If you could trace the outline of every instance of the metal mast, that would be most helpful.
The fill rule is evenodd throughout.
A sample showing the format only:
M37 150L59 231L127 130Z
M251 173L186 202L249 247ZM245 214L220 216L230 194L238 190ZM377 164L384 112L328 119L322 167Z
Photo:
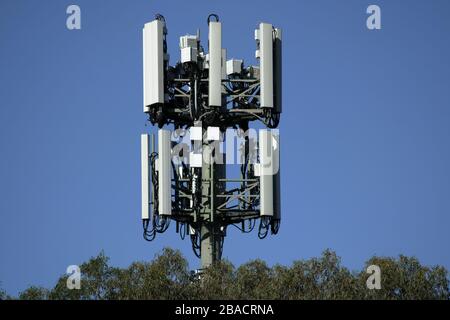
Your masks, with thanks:
M255 32L256 54L260 65L244 67L244 60L226 59L227 52L222 46L222 25L217 15L213 14L208 17L208 52L201 46L199 33L180 37L181 60L173 66L169 66L169 55L167 51L167 26L163 16L157 14L154 20L144 25L143 34L144 110L152 124L158 127L158 146L155 142L155 135L146 133L141 136L142 192L142 216L145 240L153 241L157 234L165 232L173 220L182 239L189 236L195 254L200 258L202 270L221 259L227 227L233 225L246 233L252 231L259 220L258 235L262 240L268 233L277 234L281 220L279 155L280 145L278 126L282 109L281 90L281 30L267 23L261 23ZM240 176L236 178L227 178L227 166L234 164L227 156L229 142L234 146L235 138L240 152L237 160ZM254 121L261 121L269 129L262 129L256 134L249 124ZM230 131L236 134L229 138Z

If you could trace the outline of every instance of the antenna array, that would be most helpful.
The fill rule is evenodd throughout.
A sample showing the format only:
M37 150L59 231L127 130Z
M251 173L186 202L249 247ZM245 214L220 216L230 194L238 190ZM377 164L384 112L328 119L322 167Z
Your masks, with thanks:
M152 124L158 126L158 145L156 146L154 134L142 134L141 139L142 187L142 216L145 240L153 241L157 234L167 230L171 221L176 222L176 230L182 238L189 237L195 254L200 258L204 269L221 258L224 240L228 226L234 226L246 233L251 232L259 220L258 234L260 238L265 238L269 232L276 234L279 229L281 217L280 198L280 140L277 128L282 110L282 30L264 22L255 30L257 66L244 66L244 61L236 59L226 60L227 51L222 46L222 24L216 14L208 16L208 53L200 43L200 33L180 37L180 61L170 67L167 46L167 26L163 16L157 14L155 19L144 26L143 33L144 111ZM232 179L227 178L228 157L223 161L229 149L223 150L228 130L235 130L241 139L240 177ZM252 137L249 123L260 120L268 129L259 130L257 144ZM181 144L180 140L189 137L188 141ZM173 130L166 129L173 125Z

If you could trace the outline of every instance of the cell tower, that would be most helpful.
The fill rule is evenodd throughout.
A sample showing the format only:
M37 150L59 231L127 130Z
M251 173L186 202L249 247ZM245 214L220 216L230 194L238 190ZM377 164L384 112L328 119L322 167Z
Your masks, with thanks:
M195 254L200 258L202 270L221 258L227 227L234 225L247 234L251 232L259 221L258 235L261 239L278 232L281 218L280 205L280 142L277 128L282 110L282 31L268 23L261 23L255 32L256 56L259 60L259 66L244 66L243 60L226 60L226 50L222 46L222 25L217 15L211 14L208 18L208 54L200 44L200 32L180 37L181 59L174 66L170 66L166 39L167 28L164 16L158 15L143 27L143 50L144 110L151 124L158 126L158 145L152 132L141 135L142 189L142 216L145 240L153 241L157 234L167 230L171 221L176 222L176 230L182 238L189 237ZM240 151L238 177L227 178L227 166L231 165L228 146L230 141L234 150L234 138L229 138L230 131L236 134ZM252 136L249 124L254 121L261 121L267 128ZM173 125L173 130L163 129Z

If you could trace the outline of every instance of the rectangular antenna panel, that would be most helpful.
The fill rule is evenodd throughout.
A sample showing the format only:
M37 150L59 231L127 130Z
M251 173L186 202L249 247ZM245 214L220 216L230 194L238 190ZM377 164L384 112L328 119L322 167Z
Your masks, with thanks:
M274 90L275 108L276 112L281 113L282 111L282 30L278 28L275 29L274 48Z
M148 220L150 211L149 204L150 195L150 191L149 160L149 134L142 134L141 137L141 180L142 202L142 213L141 215L143 220Z
M259 44L260 75L260 106L266 108L273 108L273 29L271 24L261 23L259 30L257 33Z
M167 130L159 129L158 134L158 203L159 201L158 209L159 215L172 215L171 190L171 172L172 168L171 163L171 131Z
M260 184L260 216L274 216L279 215L279 206L280 202L279 187L279 168L280 164L279 141L279 135L276 135L273 131L264 129L259 131L259 154L260 162L259 166Z
M239 74L242 72L243 60L231 59L233 60L230 60L226 61L226 71L227 75L230 75Z
M280 186L281 164L280 159L281 155L280 144L280 137L279 133L277 134L272 134L273 139L275 146L276 144L275 152L273 160L274 165L273 186L274 187L273 194L273 199L274 213L273 217L276 221L281 219L281 199L280 192L281 184Z
M159 20L155 20L146 24L145 25L143 31L143 78L144 104L144 112L149 112L152 105L164 103L164 52L163 48L164 34L164 22Z
M227 57L227 51L226 49L222 49L221 61L222 73L222 79L225 80L227 79L226 65ZM225 88L221 87L223 88L222 91L226 91Z
M209 93L209 106L222 106L222 47L221 22L212 22L212 20L209 24Z

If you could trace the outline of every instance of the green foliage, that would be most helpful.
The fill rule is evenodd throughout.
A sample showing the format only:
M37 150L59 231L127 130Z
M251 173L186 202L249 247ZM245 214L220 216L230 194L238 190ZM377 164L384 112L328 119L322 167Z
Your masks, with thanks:
M71 290L67 289L67 275L61 276L56 285L50 293L49 298L53 300L102 300L107 299L109 293L112 288L110 284L113 278L113 269L108 264L109 258L105 256L103 252L102 252L96 257L91 258L88 262L84 263L80 266L81 275L81 281L82 285L80 290Z
M0 283L0 300L10 300L13 298L7 294L5 290L3 290L1 286L2 284L1 280Z
M19 294L19 299L22 300L47 300L49 297L49 290L44 288L35 286L31 286L24 291Z
M271 297L271 284L275 280L273 277L271 268L269 268L265 262L260 260L254 260L239 267L236 271L236 276L235 297L238 299L263 299Z
M382 269L381 286L381 290L368 290L363 292L364 294L363 298L368 299L393 299L408 300L420 298L425 300L434 299L449 299L449 283L447 275L447 271L444 267L436 266L431 268L421 265L416 258L400 255L399 259L372 257L365 265L377 265ZM361 282L365 281L365 273L360 273L359 277Z
M235 291L235 284L236 276L234 270L234 266L229 261L223 260L225 261L216 262L212 267L207 269L202 275L193 282L193 290L191 290L192 296L196 299L209 299L213 300L228 299L232 299L236 298Z
M5 291L2 289L0 289L0 300L6 300L7 296Z
M332 251L326 250L320 258L315 258L304 261L295 261L291 267L274 266L275 275L274 279L276 284L273 291L278 295L273 298L280 299L356 299L360 297L360 290L357 279L344 267L341 266L340 258Z
M271 267L261 260L251 261L236 268L228 260L216 263L199 276L190 274L186 260L179 251L165 249L150 262L134 262L127 268L115 268L110 266L108 257L101 253L80 266L82 274L80 290L68 290L66 286L67 276L61 276L55 287L50 290L38 287L30 287L19 295L19 299L31 300L42 299L62 300L69 299L94 300L113 299L117 300L152 299L307 299L450 299L447 269L439 266L431 267L422 266L416 258L401 256L397 259L382 257L372 257L366 264L362 271L353 273L341 265L341 259L331 250L324 251L322 257L296 261L290 266L275 265ZM366 282L369 276L365 269L370 265L378 265L381 269L381 290L367 290ZM7 298L6 293L0 291L0 298Z

